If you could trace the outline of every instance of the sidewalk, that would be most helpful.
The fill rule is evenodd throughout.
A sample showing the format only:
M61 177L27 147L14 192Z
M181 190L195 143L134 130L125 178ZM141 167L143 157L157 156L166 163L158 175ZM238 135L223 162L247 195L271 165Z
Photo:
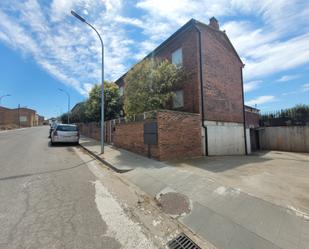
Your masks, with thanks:
M88 138L81 138L80 143L83 147L90 151L106 163L114 168L125 177L154 198L158 198L162 194L174 192L184 195L188 198L191 204L191 212L186 215L179 215L175 218L185 225L191 230L220 249L309 249L309 220L293 211L283 207L275 205L230 187L224 186L207 177L207 173L203 174L197 174L187 168L176 167L131 153L125 150L115 148L111 146L105 146L105 152L103 157L99 156L100 148L99 142Z

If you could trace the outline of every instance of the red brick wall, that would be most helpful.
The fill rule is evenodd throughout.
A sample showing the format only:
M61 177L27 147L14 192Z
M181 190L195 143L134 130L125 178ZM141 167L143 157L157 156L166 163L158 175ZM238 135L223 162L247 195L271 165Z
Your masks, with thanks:
M158 131L158 135L159 157L160 160L168 160L181 158L190 157L202 156L201 125L201 118L199 114L195 114L182 112L164 111L157 113Z
M147 156L148 154L148 145L144 145L144 122L132 122L128 123L116 124L114 133L113 134L113 145L142 155ZM158 147L157 145L153 145L150 147L150 151L151 157L159 159L160 157L158 154Z
M256 113L245 111L245 117L246 123L246 127L251 128L255 128L259 127L260 114Z
M157 113L158 140L158 144L150 146L150 151L151 157L161 160L169 160L188 157L202 156L201 125L200 115L191 113L163 110ZM110 137L107 131L112 130L112 135L113 145L148 157L148 145L144 145L144 124L148 120L140 122L118 123L115 124L115 129L109 129L107 124L106 127L106 137Z
M98 140L100 140L100 127L98 123L92 122L94 123L82 123L78 124L79 130L82 135Z
M4 127L11 127L9 126L15 127L19 127L19 124L20 124L21 127L30 127L35 125L35 111L27 108L13 109L6 108L0 107L0 125ZM20 116L24 116L28 117L26 122L21 122L19 123L19 117L22 117Z
M212 121L235 122L243 123L243 109L242 86L241 76L242 64L234 52L232 47L223 33L204 26L205 25L198 25L202 33L203 74L204 80L204 109L205 119Z
M173 40L157 52L156 57L161 58L167 59L171 61L172 57L172 53L177 49L182 48L183 66L187 74L187 78L182 87L184 94L184 108L182 108L182 111L194 113L199 113L200 109L200 102L199 86L198 67L199 63L198 50L198 37L196 32L192 27L179 35Z
M170 62L172 58L172 54L176 49L182 48L183 62L183 66L187 74L187 78L183 84L182 88L181 88L184 92L184 107L179 109L182 111L196 113L200 113L200 97L198 67L199 63L198 50L198 37L196 32L191 26L189 29L182 32L174 39L168 43L160 49L154 54L155 58L168 59ZM124 86L125 82L123 77L117 80L117 84L120 86ZM171 106L167 108L172 108Z

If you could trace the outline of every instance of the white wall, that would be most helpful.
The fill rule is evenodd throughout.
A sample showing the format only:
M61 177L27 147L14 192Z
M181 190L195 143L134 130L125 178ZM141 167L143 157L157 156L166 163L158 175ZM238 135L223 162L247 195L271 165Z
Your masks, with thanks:
M224 122L208 121L204 121L204 125L207 126L208 150L208 155L245 155L244 129L243 124L241 123Z
M297 152L309 152L309 126L284 126L280 127L264 127L259 130L260 145L261 149L270 150L277 150Z
M250 133L250 129L248 128L246 128L246 137L247 151L248 154L251 154L252 150L251 152L251 144Z

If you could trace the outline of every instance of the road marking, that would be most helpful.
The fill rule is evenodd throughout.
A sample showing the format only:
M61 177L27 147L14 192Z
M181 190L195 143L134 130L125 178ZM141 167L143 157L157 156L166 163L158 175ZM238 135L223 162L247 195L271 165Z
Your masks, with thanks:
M152 249L157 248L143 233L140 226L136 223L131 220L126 214L120 205L117 201L103 185L99 180L94 181L95 189L95 201L102 218L106 223L108 227L107 235L114 237L121 243L124 249L140 248L147 249Z

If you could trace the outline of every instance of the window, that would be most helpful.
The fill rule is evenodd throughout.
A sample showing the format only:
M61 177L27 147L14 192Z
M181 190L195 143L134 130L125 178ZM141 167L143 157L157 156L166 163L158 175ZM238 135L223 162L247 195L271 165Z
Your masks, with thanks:
M180 48L178 49L172 53L172 62L173 64L178 66L182 66L183 61L182 60L182 48Z
M119 88L119 92L120 96L123 96L124 92L124 87L123 86Z
M77 126L69 125L58 125L56 129L58 131L77 131Z
M173 100L173 108L180 108L184 106L183 90L179 90L174 92L175 94Z
M27 122L27 116L21 116L19 117L20 121L21 122Z

